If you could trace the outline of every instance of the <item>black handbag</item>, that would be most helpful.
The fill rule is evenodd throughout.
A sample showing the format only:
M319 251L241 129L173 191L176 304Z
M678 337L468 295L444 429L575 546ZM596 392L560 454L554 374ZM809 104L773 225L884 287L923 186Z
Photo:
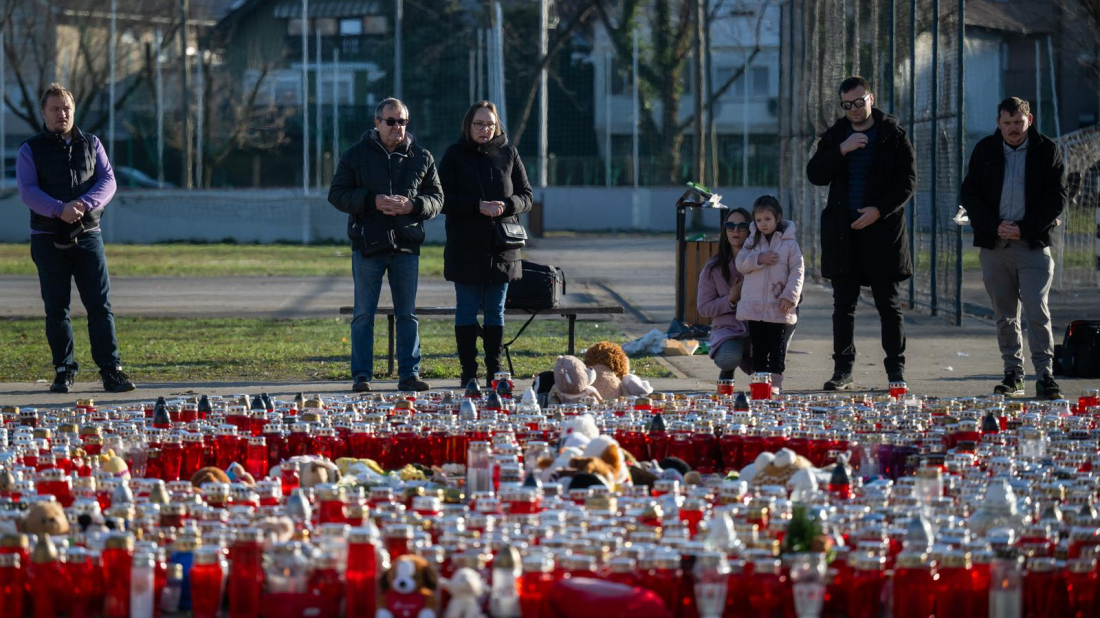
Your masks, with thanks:
M395 232L390 226L378 221L373 221L369 225L357 225L362 246L360 253L365 258L391 253L397 249L396 237Z
M495 221L495 245L498 250L506 251L520 249L524 248L527 238L527 233L524 227L518 223Z

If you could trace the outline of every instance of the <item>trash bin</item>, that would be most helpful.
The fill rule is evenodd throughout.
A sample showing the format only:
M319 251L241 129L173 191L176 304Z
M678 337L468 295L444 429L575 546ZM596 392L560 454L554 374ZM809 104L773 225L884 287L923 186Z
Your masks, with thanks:
M699 275L707 261L718 252L718 238L714 235L705 235L688 240L687 236L686 213L688 208L702 208L716 210L719 216L718 229L726 207L721 204L721 196L693 183L689 183L689 189L676 201L677 217L676 239L677 243L676 264L676 307L675 320L685 325L706 324L710 321L698 315L695 301L697 292Z

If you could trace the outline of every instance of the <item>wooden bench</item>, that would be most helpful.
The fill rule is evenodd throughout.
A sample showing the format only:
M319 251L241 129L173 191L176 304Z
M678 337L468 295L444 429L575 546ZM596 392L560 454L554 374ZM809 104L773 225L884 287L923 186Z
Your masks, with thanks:
M505 315L515 315L528 316L527 320L513 339L503 344L511 371L511 361L508 347L516 341L530 323L537 317L549 317L560 316L568 319L568 355L575 355L575 322L579 315L622 315L625 309L620 305L585 305L583 306L560 306L554 309L541 310L536 312L524 309L509 308L505 310ZM394 374L395 354L395 319L394 308L379 306L376 311L376 315L386 315L388 324L388 342L387 347L389 376ZM418 317L431 316L454 316L457 308L453 307L416 307L415 312ZM352 315L353 307L345 306L340 308L340 315Z

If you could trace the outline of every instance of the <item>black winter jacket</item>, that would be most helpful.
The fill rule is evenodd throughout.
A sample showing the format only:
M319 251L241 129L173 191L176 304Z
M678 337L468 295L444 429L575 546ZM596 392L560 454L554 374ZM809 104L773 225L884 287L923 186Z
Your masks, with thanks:
M348 214L348 235L355 250L360 250L362 246L359 227L382 225L394 230L398 252L416 254L425 237L423 222L437 215L443 206L443 196L434 159L428 151L416 144L411 134L391 153L379 141L377 131L372 129L342 155L331 185L328 200L337 209ZM389 216L376 209L375 198L380 195L403 195L412 201L412 212L406 215Z
M444 253L444 276L448 281L471 284L507 283L521 278L520 250L500 251L495 247L495 222L518 222L518 215L531 210L532 192L524 167L516 149L508 143L506 136L500 135L483 146L465 138L448 148L440 162L440 175L445 195L443 212L446 216L447 241ZM494 219L480 214L481 200L505 202L504 214Z
M1051 246L1051 232L1064 207L1067 196L1063 161L1054 142L1031 127L1028 132L1028 143L1025 168L1025 214L1023 220L1014 222L1019 226L1022 240L1026 240L1033 249ZM967 211L974 234L974 246L990 249L994 248L1000 223L1000 202L1005 170L1004 142L999 130L979 141L972 153L967 174L960 188L960 202Z
M99 180L96 176L96 149L91 134L86 134L74 125L69 143L55 133L45 130L25 141L31 151L40 189L49 196L63 202L73 201L86 194ZM46 217L30 211L31 229L40 232L58 233L77 227L92 229L97 228L103 212L102 208L86 211L79 223L67 224L59 218Z
M848 214L848 166L839 146L847 139L846 133L851 124L847 117L842 117L819 138L816 151L806 167L808 179L814 185L830 187L826 206L821 214L821 236L822 276L829 279L850 275L891 277L900 281L912 276L912 263L908 245L908 234L904 206L914 193L917 181L913 147L895 117L873 108L872 113L877 131L875 156L868 173L864 205L878 208L881 218L862 230L851 230ZM852 239L858 243L858 256L850 253Z

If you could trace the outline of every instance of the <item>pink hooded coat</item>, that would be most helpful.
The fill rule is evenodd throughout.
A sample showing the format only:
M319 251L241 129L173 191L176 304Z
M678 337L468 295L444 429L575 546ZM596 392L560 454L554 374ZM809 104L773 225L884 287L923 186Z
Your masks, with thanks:
M757 244L755 223L750 225L749 237L736 259L737 269L744 275L741 298L738 304L736 318L743 321L760 321L785 324L796 324L798 315L793 311L787 314L782 311L780 300L785 299L798 306L804 281L804 263L802 254L796 239L794 222L785 219L785 229L772 235L770 243L762 234ZM760 254L767 251L777 251L780 260L774 265L764 265L759 263Z

